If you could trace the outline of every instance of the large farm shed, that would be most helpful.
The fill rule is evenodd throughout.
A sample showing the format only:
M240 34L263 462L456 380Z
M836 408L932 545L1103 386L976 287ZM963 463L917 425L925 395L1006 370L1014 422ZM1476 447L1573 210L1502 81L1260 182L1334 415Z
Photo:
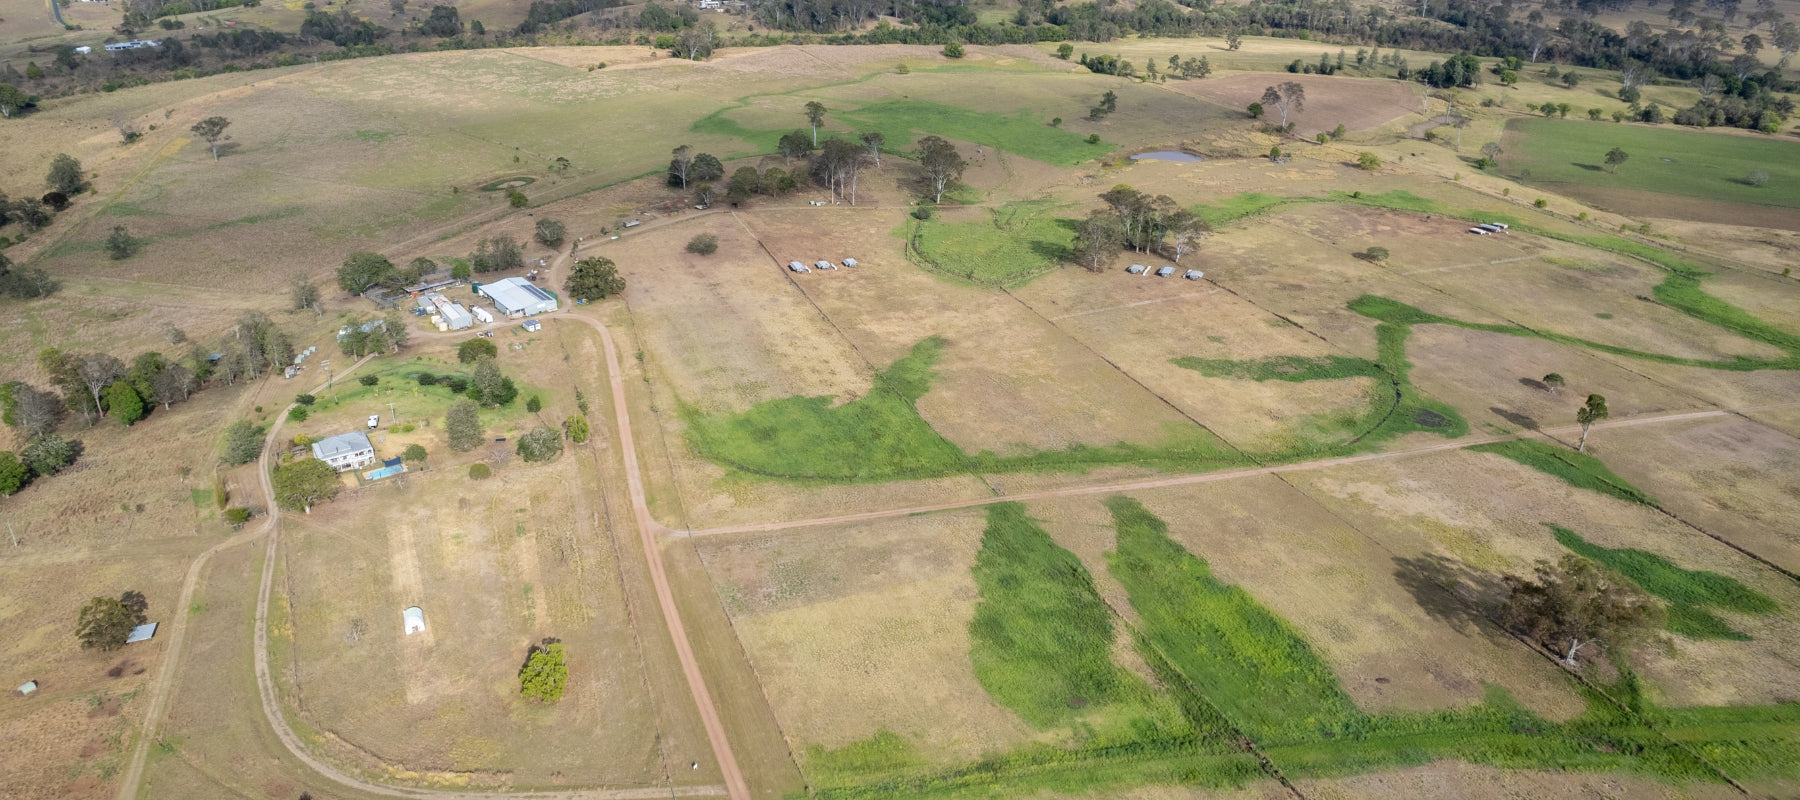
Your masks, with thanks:
M512 277L480 286L479 292L492 300L497 310L509 317L527 316L555 311L558 305L557 297L520 277Z

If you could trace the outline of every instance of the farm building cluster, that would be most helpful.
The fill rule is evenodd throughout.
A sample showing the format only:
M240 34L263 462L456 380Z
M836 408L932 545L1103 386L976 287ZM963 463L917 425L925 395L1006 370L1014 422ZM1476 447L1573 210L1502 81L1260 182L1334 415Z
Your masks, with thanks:
M467 329L477 323L490 324L498 318L519 318L557 311L560 299L552 292L540 287L523 277L510 277L490 283L473 283L474 294L490 301L493 309L471 303L467 305L449 298L442 291L457 282L452 281L409 287L418 304L414 313L430 317L433 325L441 331L451 331Z

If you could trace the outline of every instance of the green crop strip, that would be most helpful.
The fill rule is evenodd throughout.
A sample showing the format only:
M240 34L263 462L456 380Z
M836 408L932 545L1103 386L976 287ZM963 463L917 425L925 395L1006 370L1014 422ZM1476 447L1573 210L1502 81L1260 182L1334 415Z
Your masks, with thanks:
M1472 446L1468 450L1496 454L1563 480L1573 487L1592 490L1629 502L1655 507L1656 501L1611 471L1597 457L1541 441L1529 439L1517 439Z
M949 223L934 219L915 223L909 246L916 261L929 270L983 286L1016 287L1055 269L1067 259L1074 236L1072 228L1062 220L1046 215L1053 207L1044 201L1020 201L1006 204L991 211L992 219L986 222Z
M1642 550L1627 548L1612 549L1590 543L1571 530L1551 524L1556 540L1571 551L1621 573L1648 593L1669 603L1667 630L1694 639L1720 639L1747 641L1752 637L1735 630L1707 609L1716 608L1748 614L1769 614L1780 610L1774 600L1745 586L1734 578L1707 571L1694 571L1679 567L1662 557Z

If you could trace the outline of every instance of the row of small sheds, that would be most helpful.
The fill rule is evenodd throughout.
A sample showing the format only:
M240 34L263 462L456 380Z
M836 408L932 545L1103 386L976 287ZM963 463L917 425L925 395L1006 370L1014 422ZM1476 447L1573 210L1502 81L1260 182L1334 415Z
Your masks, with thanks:
M1168 277L1174 275L1177 268L1168 264L1154 270L1154 274L1158 277ZM1131 264L1126 271L1133 275L1143 275L1150 272L1150 267L1140 264ZM1204 276L1204 271L1189 269L1180 276L1189 280L1201 280Z
M811 267L800 261L790 261L787 266L789 270L795 273L809 273L815 268L821 270L838 270L838 265L828 260L819 260ZM859 262L854 258L843 258L841 264L845 267L855 268L859 266Z

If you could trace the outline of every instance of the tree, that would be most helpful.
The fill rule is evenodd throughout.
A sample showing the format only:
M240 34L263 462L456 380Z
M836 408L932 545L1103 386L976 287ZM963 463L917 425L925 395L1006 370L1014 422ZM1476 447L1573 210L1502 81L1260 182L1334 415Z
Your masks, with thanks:
M127 426L131 425L145 416L146 410L143 399L132 385L125 381L118 381L107 387L104 393L105 405L109 416Z
M132 629L145 622L147 606L140 593L133 591L124 594L121 598L95 597L78 612L77 629L76 634L84 649L96 649L104 652L118 649L124 645Z
M694 158L689 174L691 179L695 181L714 181L724 176L724 167L717 157L707 153L698 153Z
M492 359L497 357L497 347L494 342L486 338L474 338L459 343L457 347L459 362L466 364L475 363L483 359Z
M84 355L75 361L75 373L91 395L95 409L105 409L101 394L103 389L111 385L124 375L126 371L125 365L119 359L102 353Z
M738 169L732 176L727 185L726 196L727 200L734 205L741 205L747 202L750 197L762 187L762 179L754 167L745 166Z
M67 154L58 154L53 160L46 182L51 188L65 195L74 195L79 193L85 184L82 166L78 160Z
M1768 182L1769 178L1767 171L1758 169L1748 172L1744 182L1753 187L1760 187L1764 185Z
M1087 218L1076 223L1076 234L1072 246L1076 263L1090 271L1101 272L1122 250L1122 244L1115 218L1106 211L1093 210Z
M1074 46L1066 41L1058 45L1056 52L1058 58L1065 61L1069 60L1074 50Z
M880 166L881 150L885 143L885 135L878 131L864 132L859 136L859 140L867 149L869 157L878 168Z
M717 37L716 27L710 20L696 25L691 25L680 30L676 36L677 53L684 54L687 59L696 61L709 57L714 48Z
M929 135L919 140L919 161L934 192L934 203L941 203L942 194L957 182L966 167L966 162L960 155L953 144L942 138L934 135Z
M812 143L815 149L818 145L818 130L825 118L828 110L823 104L815 100L805 104L804 113L812 128Z
M426 449L420 444L414 443L409 445L402 451L402 457L404 461L419 463L426 461L428 455Z
M386 258L378 253L368 252L357 252L347 256L337 272L338 285L346 292L353 295L361 294L390 276L395 272L395 266Z
M479 240L476 251L470 256L469 260L475 274L520 269L523 265L523 248L511 234L501 234L496 236Z
M1287 125L1289 112L1303 111L1305 90L1299 82L1288 81L1275 86L1267 87L1260 101L1263 106L1277 108L1281 114L1281 125Z
M1518 81L1518 73L1514 70L1508 69L1500 72L1499 77L1500 83L1505 86L1514 86Z
M1497 164L1498 157L1503 153L1501 145L1495 141L1490 141L1483 144L1481 148L1482 157L1490 164Z
M560 246L566 235L566 226L558 220L544 218L537 221L534 234L535 239L542 244L552 247Z
M1240 49L1241 45L1241 34L1235 30L1226 32L1225 40L1229 51L1234 51Z
M357 378L358 383L363 386L376 386L379 382L379 376L373 375L364 375Z
M60 424L66 409L63 401L52 392L39 390L23 382L13 382L0 388L5 393L4 404L4 422L18 429L28 439L42 436L53 432Z
M797 130L783 136L778 140L777 149L785 159L805 158L817 146L804 130Z
M542 410L543 405L540 395L534 394L527 398L526 409L528 413L536 414Z
M565 283L565 291L573 299L591 301L604 299L610 296L622 293L626 287L625 279L619 275L615 264L609 259L601 257L592 257L578 260Z
M1577 422L1583 427L1577 450L1579 452L1584 452L1586 440L1593 425L1600 421L1609 417L1610 413L1604 397L1598 394L1589 394L1583 406L1577 413Z
M1378 155L1369 151L1361 151L1358 156L1358 167L1364 170L1372 171L1380 168L1381 162Z
M494 359L486 358L477 362L471 380L471 387L468 393L471 398L484 405L501 406L508 404L517 396L517 390L511 379L504 376Z
M1252 119L1259 119L1265 112L1265 108L1260 102L1252 102L1247 108L1247 112Z
M75 461L78 453L78 443L72 443L55 434L47 434L34 439L19 453L19 458L36 476L45 477L53 475Z
M684 189L688 188L689 172L693 162L693 149L688 145L682 144L673 149L668 172L668 184L677 185Z
M942 53L946 58L953 59L960 59L964 57L965 53L963 46L957 42L951 42L944 45Z
M1561 82L1568 88L1572 89L1577 87L1582 79L1580 74L1571 69L1562 75Z
M226 427L222 459L226 464L234 466L245 464L255 460L262 454L264 432L248 420L236 420Z
M231 137L224 132L232 124L228 118L221 116L213 116L202 120L191 127L191 131L206 142L210 149L216 162L219 157L219 147L222 142L229 141Z
M717 251L718 244L716 235L708 233L694 235L686 245L686 252L699 255L711 255Z
M0 451L0 495L10 496L17 493L29 483L31 475L29 467L22 463L13 451Z
M528 198L523 192L516 188L507 189L506 196L510 207L515 208L523 208L527 206L529 202Z
M1540 382L1553 394L1557 393L1560 389L1566 385L1566 379L1558 373L1553 372L1545 375Z
M1090 110L1090 118L1098 120L1117 110L1117 94L1110 89L1103 93L1100 103Z
M1510 575L1504 578L1509 594L1499 614L1504 625L1528 636L1557 653L1564 666L1574 668L1583 649L1609 641L1619 650L1662 625L1663 609L1624 578L1606 572L1587 559L1570 553L1555 564L1540 562L1535 569L1536 580Z
M471 279L472 275L472 271L470 265L464 261L457 263L453 263L451 269L451 277L457 280L461 280L466 281Z
M126 228L121 225L114 225L105 243L109 256L114 260L122 260L130 257L136 253L140 247L140 242L129 234Z
M290 296L291 304L291 310L313 309L322 315L322 308L320 308L320 292L318 286L307 278L297 276L292 284Z
M1380 246L1371 246L1364 251L1363 256L1372 261L1379 262L1384 261L1390 256L1390 252L1387 248Z
M519 674L521 694L529 698L543 702L553 702L560 699L564 693L568 679L568 670L564 645L547 638L542 646L534 646Z
M523 461L530 462L546 461L558 455L562 449L562 434L553 428L542 426L538 426L520 437L517 444L517 453Z
M1606 153L1604 160L1609 172L1616 172L1617 167L1628 161L1629 155L1619 147L1614 147Z
M30 103L30 98L25 92L10 84L0 83L0 118L10 118L21 109Z
M463 399L453 404L446 413L445 426L451 450L458 452L465 452L479 446L484 438L484 431L479 418L478 408L473 400Z
M283 508L310 513L310 508L334 497L342 485L336 471L322 460L314 459L304 459L275 467L272 478L276 503Z
M571 441L577 444L585 443L590 435L590 426L585 416L579 415L572 415L565 420L564 425L565 433Z

